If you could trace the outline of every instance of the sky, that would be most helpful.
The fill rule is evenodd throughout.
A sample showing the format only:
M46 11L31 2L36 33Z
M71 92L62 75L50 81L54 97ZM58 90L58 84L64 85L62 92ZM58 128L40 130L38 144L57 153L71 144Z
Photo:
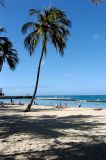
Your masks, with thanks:
M44 58L42 64L38 90L37 94L40 95L90 95L94 94L99 95L101 94L106 95L106 2L99 5L95 5L88 0L32 0L5 0L5 8L0 6L0 25L6 28L7 33L2 35L8 36L12 42L15 49L17 49L20 61L15 71L11 71L6 63L4 65L1 73L0 74L0 86L4 91L6 95L32 95L36 79L36 75L39 57L41 53L41 45L38 46L33 56L30 56L28 52L24 47L24 40L25 36L21 32L21 28L23 24L29 21L34 21L37 19L34 17L29 17L28 14L29 9L34 8L40 9L43 12L43 8L51 6L56 7L64 11L72 22L72 26L70 30L71 34L67 43L67 47L64 51L64 57L61 57L56 51L50 42L47 47L47 54Z

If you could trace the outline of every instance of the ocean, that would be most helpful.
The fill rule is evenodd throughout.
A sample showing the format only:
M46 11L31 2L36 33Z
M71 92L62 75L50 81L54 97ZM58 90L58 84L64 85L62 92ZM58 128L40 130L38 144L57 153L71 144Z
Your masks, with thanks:
M88 108L106 108L106 95L50 95L48 96L37 96L37 99L34 101L39 105L47 105L54 106L58 104L59 106L60 102L62 106L66 105L70 107L78 107L80 103L81 107ZM19 103L20 101L25 104L28 104L30 100L31 99L27 99L23 98L24 99L14 99L15 104L16 103ZM10 100L8 99L4 99L6 100L1 99L0 101L8 103L10 103Z

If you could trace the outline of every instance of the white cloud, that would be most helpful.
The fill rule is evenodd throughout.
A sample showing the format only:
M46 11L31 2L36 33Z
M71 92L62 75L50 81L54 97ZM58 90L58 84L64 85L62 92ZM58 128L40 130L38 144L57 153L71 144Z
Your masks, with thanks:
M92 38L95 40L98 40L100 37L98 33L94 33L96 34L93 34Z

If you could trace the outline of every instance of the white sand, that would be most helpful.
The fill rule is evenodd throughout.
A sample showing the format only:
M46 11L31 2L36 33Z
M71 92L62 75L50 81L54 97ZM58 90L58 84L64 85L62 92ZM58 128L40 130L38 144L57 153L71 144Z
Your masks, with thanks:
M45 106L33 106L32 112L27 113L23 112L26 106L8 106L6 107L1 107L0 110L0 160L8 159L12 160L31 160L29 159L37 160L35 159L42 160L82 160L106 160L106 110L94 111L94 109L72 108L56 109L55 107Z

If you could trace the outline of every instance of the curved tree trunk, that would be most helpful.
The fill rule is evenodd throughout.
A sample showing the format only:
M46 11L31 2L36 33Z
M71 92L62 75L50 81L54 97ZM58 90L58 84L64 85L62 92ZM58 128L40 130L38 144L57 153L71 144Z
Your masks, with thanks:
M31 107L32 105L37 92L38 85L40 73L41 64L43 57L44 48L42 48L42 51L41 56L39 62L37 73L36 85L35 86L34 92L32 98L25 111L25 112L29 112L31 109Z
M2 69L2 68L1 64L0 67L0 73Z
M0 72L1 72L3 64L3 62L1 62L0 67Z

